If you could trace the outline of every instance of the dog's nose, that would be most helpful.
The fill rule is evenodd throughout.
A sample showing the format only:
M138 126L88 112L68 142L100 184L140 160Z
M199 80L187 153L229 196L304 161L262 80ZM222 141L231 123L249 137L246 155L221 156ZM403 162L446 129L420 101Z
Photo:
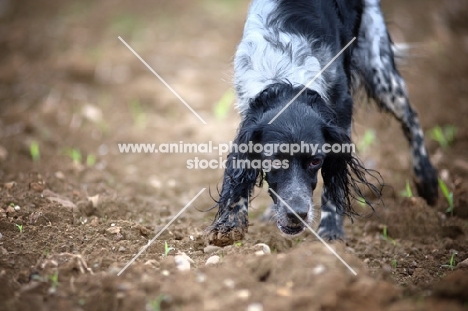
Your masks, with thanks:
M289 205L291 208L287 207L286 208L286 214L289 220L294 223L298 224L302 223L300 219L304 220L307 218L308 212L308 206L303 200L297 199L296 200L292 200ZM291 210L293 208L294 212ZM299 220L297 216L299 216Z
M294 211L296 212L296 216L291 210L288 209L287 213L286 214L289 220L294 223L298 224L302 223L301 221L297 216L298 216L303 220L305 220L307 216L307 211Z

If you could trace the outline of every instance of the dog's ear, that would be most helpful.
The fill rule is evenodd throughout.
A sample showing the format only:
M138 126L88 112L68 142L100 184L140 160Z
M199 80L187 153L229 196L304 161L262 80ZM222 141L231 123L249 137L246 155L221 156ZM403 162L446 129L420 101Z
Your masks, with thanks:
M372 208L372 204L363 193L363 189L361 189L361 185L370 190L371 195L380 199L382 194L383 183L380 174L373 170L366 169L357 157L353 154L354 146L351 142L349 135L341 127L326 124L323 128L323 134L326 141L329 145L339 144L340 148L340 152L331 152L327 154L323 165L321 171L324 183L326 186L330 198L333 198L338 213L350 216L357 214L353 209L351 200L352 198L362 200ZM368 175L376 182L377 186L367 180Z
M260 168L252 168L252 161L260 159L260 155L255 153L243 152L242 146L249 146L249 141L253 144L261 142L262 128L258 125L260 114L250 108L248 112L244 117L240 125L238 132L234 141L234 145L227 158L225 172L225 176L223 182L223 190L221 194L218 203L228 207L232 202L236 202L241 198L245 198L250 197L252 190L257 182L259 176L259 186L263 180Z

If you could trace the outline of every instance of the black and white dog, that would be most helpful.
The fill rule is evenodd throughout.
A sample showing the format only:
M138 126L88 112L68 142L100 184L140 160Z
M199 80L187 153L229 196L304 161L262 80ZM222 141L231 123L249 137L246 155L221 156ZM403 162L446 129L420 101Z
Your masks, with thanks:
M437 173L431 164L425 147L423 134L416 114L410 105L405 83L395 66L392 42L387 30L378 0L252 0L243 35L235 57L235 84L242 120L234 144L297 144L304 143L317 145L350 143L353 102L352 93L361 85L381 108L391 113L400 121L412 151L413 166L418 193L430 204L434 204L438 198ZM309 224L314 218L312 195L317 183L317 176L320 169L323 178L322 209L318 233L327 240L342 239L344 235L342 216L354 214L350 199L362 195L360 185L365 185L380 198L380 189L367 180L369 173L351 152L331 153L284 153L266 154L236 150L229 153L218 205L219 209L215 220L207 230L208 243L223 246L243 238L248 228L248 205L255 185L267 180L279 229L289 235L300 233L305 227L296 214ZM240 167L235 163L239 160L288 160L288 166L265 171L257 167ZM355 41L312 83L313 78L355 37ZM288 205L296 212L291 212ZM293 100L292 104L284 109Z

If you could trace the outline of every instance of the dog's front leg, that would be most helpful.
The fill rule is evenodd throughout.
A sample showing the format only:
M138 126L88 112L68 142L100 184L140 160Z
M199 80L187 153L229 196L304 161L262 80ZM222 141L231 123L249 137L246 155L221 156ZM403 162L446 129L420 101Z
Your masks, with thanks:
M248 208L249 200L255 184L257 173L256 169L245 169L238 166L238 154L232 153L228 156L222 189L218 203L218 212L212 225L207 228L206 232L206 236L208 243L218 246L225 246L231 244L236 241L243 239L248 230Z

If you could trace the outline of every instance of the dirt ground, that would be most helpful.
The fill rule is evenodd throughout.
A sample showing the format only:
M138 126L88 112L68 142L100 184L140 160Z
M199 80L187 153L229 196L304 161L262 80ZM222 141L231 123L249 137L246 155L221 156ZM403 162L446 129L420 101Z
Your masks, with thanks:
M453 213L447 212L448 202L442 194L436 207L429 207L418 197L402 197L407 181L413 187L408 148L397 122L364 100L356 106L353 139L361 143L372 130L377 135L360 154L367 167L379 170L388 186L383 199L385 206L379 206L373 214L356 204L366 216L346 223L347 242L331 245L358 275L354 276L311 232L292 239L282 236L274 224L264 224L258 219L270 201L265 189L259 189L250 211L251 226L245 240L224 248L206 247L202 233L214 217L215 211L202 212L215 204L209 192L216 197L223 170L186 169L187 159L218 159L218 154L120 154L117 143L226 142L233 138L239 119L232 105L224 108L231 87L232 57L241 35L247 6L247 0L63 1L0 1L0 310L404 310L468 310L468 34L468 1L454 0L382 1L394 41L411 43L412 47L401 66L425 133L437 126L456 126L455 140L444 148L427 134L426 143L442 179L453 194ZM147 61L208 123L204 125L118 40L119 36ZM202 188L208 188L145 250L147 244ZM142 254L118 277L120 270L143 248Z

